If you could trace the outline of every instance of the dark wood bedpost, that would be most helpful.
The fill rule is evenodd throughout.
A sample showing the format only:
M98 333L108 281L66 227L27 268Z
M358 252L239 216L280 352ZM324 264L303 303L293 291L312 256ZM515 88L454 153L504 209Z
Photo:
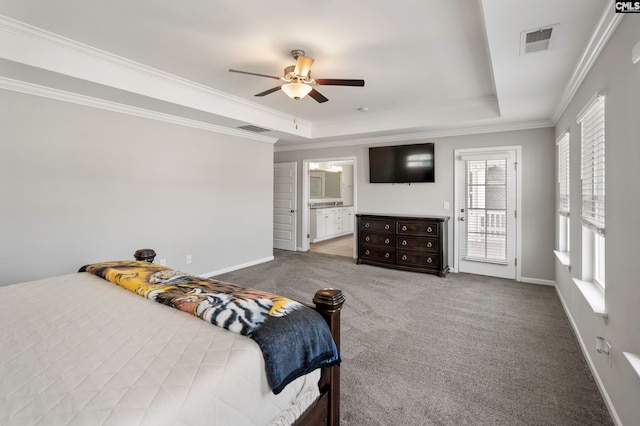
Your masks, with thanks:
M316 311L320 313L328 324L337 347L340 351L340 312L345 301L345 297L340 289L326 288L316 292L313 301L316 307ZM327 424L331 426L338 426L340 417L340 366L335 366L330 368L322 370L320 382L320 391L324 393L325 389L328 393L328 413Z

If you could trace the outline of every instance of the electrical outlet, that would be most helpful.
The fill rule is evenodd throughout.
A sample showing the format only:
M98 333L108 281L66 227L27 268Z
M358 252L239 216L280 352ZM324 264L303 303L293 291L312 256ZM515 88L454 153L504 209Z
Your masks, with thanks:
M446 200L443 204L443 208L446 210L449 210L450 208L450 203L447 201Z
M192 257L190 254L186 256L186 262L187 264L191 264L192 262Z
M160 259L159 262L160 265L162 266L166 266L166 259Z

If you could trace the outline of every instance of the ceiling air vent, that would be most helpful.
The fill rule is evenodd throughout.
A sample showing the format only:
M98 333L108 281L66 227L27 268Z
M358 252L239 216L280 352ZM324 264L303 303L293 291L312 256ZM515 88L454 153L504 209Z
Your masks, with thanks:
M270 131L270 129L268 129L260 127L253 125L246 125L238 127L240 129L249 131L257 133L261 133L263 132Z
M521 44L520 55L525 54L548 50L553 30L556 26L554 25L531 31L521 33Z

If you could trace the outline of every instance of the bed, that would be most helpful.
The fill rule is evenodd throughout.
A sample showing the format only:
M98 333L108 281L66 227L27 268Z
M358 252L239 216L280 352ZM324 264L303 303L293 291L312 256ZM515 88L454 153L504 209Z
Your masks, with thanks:
M101 272L105 275L118 275L125 284L110 282L95 270L110 262L83 266L81 272L29 282L0 287L0 425L58 424L79 425L294 425L339 424L339 358L323 359L321 364L304 361L305 368L294 375L279 372L281 361L300 358L293 351L301 338L288 335L282 341L271 332L265 340L284 349L286 356L266 354L264 342L255 338L259 330L275 330L276 319L267 318L253 331L234 330L228 314L212 311L209 283L227 289L233 284L188 275L146 262L122 261L134 268L150 266L163 280L153 288L131 283L129 272ZM307 303L291 309L317 316L330 335L330 345L338 352L340 343L340 312L344 299L341 290L323 289L315 293L313 310ZM298 302L276 296L270 310L291 323L296 316L286 310ZM167 298L172 291L182 291L181 297ZM262 291L243 289L252 293L262 297ZM206 309L197 303L208 299ZM305 334L318 333L310 329Z

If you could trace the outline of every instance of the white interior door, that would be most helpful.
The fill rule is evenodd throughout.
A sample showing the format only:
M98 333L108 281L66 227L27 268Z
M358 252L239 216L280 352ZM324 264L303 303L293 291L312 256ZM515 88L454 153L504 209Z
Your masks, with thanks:
M286 163L274 163L274 205L273 228L273 248L296 251L296 210L297 178L297 162L290 162Z
M476 151L466 150L456 153L456 165L458 202L456 206L457 228L457 255L458 271L477 274L516 279L517 275L517 155L516 150L497 149Z

